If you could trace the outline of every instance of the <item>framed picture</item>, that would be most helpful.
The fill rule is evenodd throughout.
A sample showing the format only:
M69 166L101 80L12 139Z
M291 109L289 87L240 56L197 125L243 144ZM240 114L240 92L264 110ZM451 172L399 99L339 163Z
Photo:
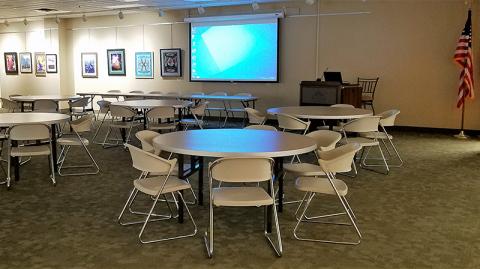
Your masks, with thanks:
M47 73L57 73L57 55L55 54L46 54L46 59L47 67L46 69Z
M124 76L126 75L125 64L125 50L123 49L109 49L107 50L107 54L108 60L107 58L108 68L108 75L112 76L116 75L120 76Z
M136 52L135 55L135 72L136 78L142 79L143 78L150 78L150 79L154 77L153 62L154 58L153 57L153 52Z
M32 73L32 56L30 52L23 52L19 54L20 72L23 73Z
M42 52L36 52L35 55L35 72L36 76L46 76L46 54Z
M81 53L82 74L83 79L84 78L97 78L98 76L98 66L97 62L98 56L97 58L97 53L93 52L88 52L90 53Z
M182 76L181 59L181 49L177 48L173 49L160 49L161 69L161 76L170 77L178 77Z
M4 53L5 67L5 71L7 75L16 75L18 74L18 70L17 53L15 52L6 52Z

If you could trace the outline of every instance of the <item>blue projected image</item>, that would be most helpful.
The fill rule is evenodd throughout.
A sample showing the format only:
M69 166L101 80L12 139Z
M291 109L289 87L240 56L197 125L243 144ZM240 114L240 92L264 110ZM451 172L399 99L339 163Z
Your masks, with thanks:
M277 23L258 23L256 24L226 25L202 26L191 26L191 81L216 81L277 81Z

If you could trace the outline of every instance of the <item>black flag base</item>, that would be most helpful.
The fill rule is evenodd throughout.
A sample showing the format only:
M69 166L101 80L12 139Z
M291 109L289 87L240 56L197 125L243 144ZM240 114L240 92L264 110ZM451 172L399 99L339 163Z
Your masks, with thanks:
M461 130L459 134L454 135L455 138L460 139L468 139L471 138L467 135L465 135L464 130Z

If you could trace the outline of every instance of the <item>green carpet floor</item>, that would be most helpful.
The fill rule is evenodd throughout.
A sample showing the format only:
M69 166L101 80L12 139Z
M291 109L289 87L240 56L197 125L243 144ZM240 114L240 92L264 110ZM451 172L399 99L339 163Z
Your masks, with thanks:
M116 219L132 187L132 180L139 174L132 168L129 153L121 148L102 149L98 144L90 147L101 168L101 173L95 176L71 177L57 177L58 185L54 188L48 178L47 159L43 157L34 158L22 167L21 180L14 183L11 190L7 191L4 185L0 185L0 268L387 268L480 268L480 224L479 220L480 188L479 176L480 156L480 141L476 138L465 141L455 139L447 135L409 133L392 133L405 161L404 168L393 168L388 176L361 169L357 178L342 177L349 187L348 199L357 216L363 239L360 245L348 246L303 242L294 239L292 232L295 221L293 214L296 206L288 204L279 216L284 246L284 257L277 258L263 236L263 211L258 208L232 208L215 210L215 255L213 259L207 259L202 236L208 225L208 206L189 206L200 230L196 237L142 246L138 240L139 226L124 227L117 224ZM310 225L305 227L314 237L347 238L351 231L344 227ZM149 235L159 236L191 229L190 223L179 224L174 221L152 223ZM319 213L339 210L338 201L332 197L318 197L312 210ZM289 177L285 180L288 199L302 197L293 187L293 179ZM192 176L192 185L196 188L196 176ZM142 203L148 206L151 202L147 197ZM75 157L69 160L79 160L83 158Z

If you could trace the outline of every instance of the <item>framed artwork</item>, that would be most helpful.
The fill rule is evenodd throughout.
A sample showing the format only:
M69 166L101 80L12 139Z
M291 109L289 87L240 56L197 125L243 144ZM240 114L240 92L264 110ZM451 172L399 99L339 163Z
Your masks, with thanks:
M89 52L87 53L81 53L82 74L83 79L84 78L97 78L98 76L98 66L97 62L98 56L97 58L97 53L93 52Z
M125 49L107 49L107 51L108 75L112 76L116 75L120 76L124 76L126 75L125 64Z
M46 76L46 54L42 52L36 52L35 55L35 72L36 76Z
M136 52L135 55L135 72L136 78L140 79L145 78L150 79L154 77L153 62L153 52Z
M57 55L55 54L46 54L46 59L47 67L46 69L47 73L57 73Z
M32 56L30 52L23 52L19 54L20 72L23 73L32 73Z
M18 74L18 70L17 53L15 52L6 52L4 53L5 67L5 71L7 75L16 75Z
M161 76L170 77L178 77L182 76L181 55L181 49L177 48L173 49L160 49L161 69Z

